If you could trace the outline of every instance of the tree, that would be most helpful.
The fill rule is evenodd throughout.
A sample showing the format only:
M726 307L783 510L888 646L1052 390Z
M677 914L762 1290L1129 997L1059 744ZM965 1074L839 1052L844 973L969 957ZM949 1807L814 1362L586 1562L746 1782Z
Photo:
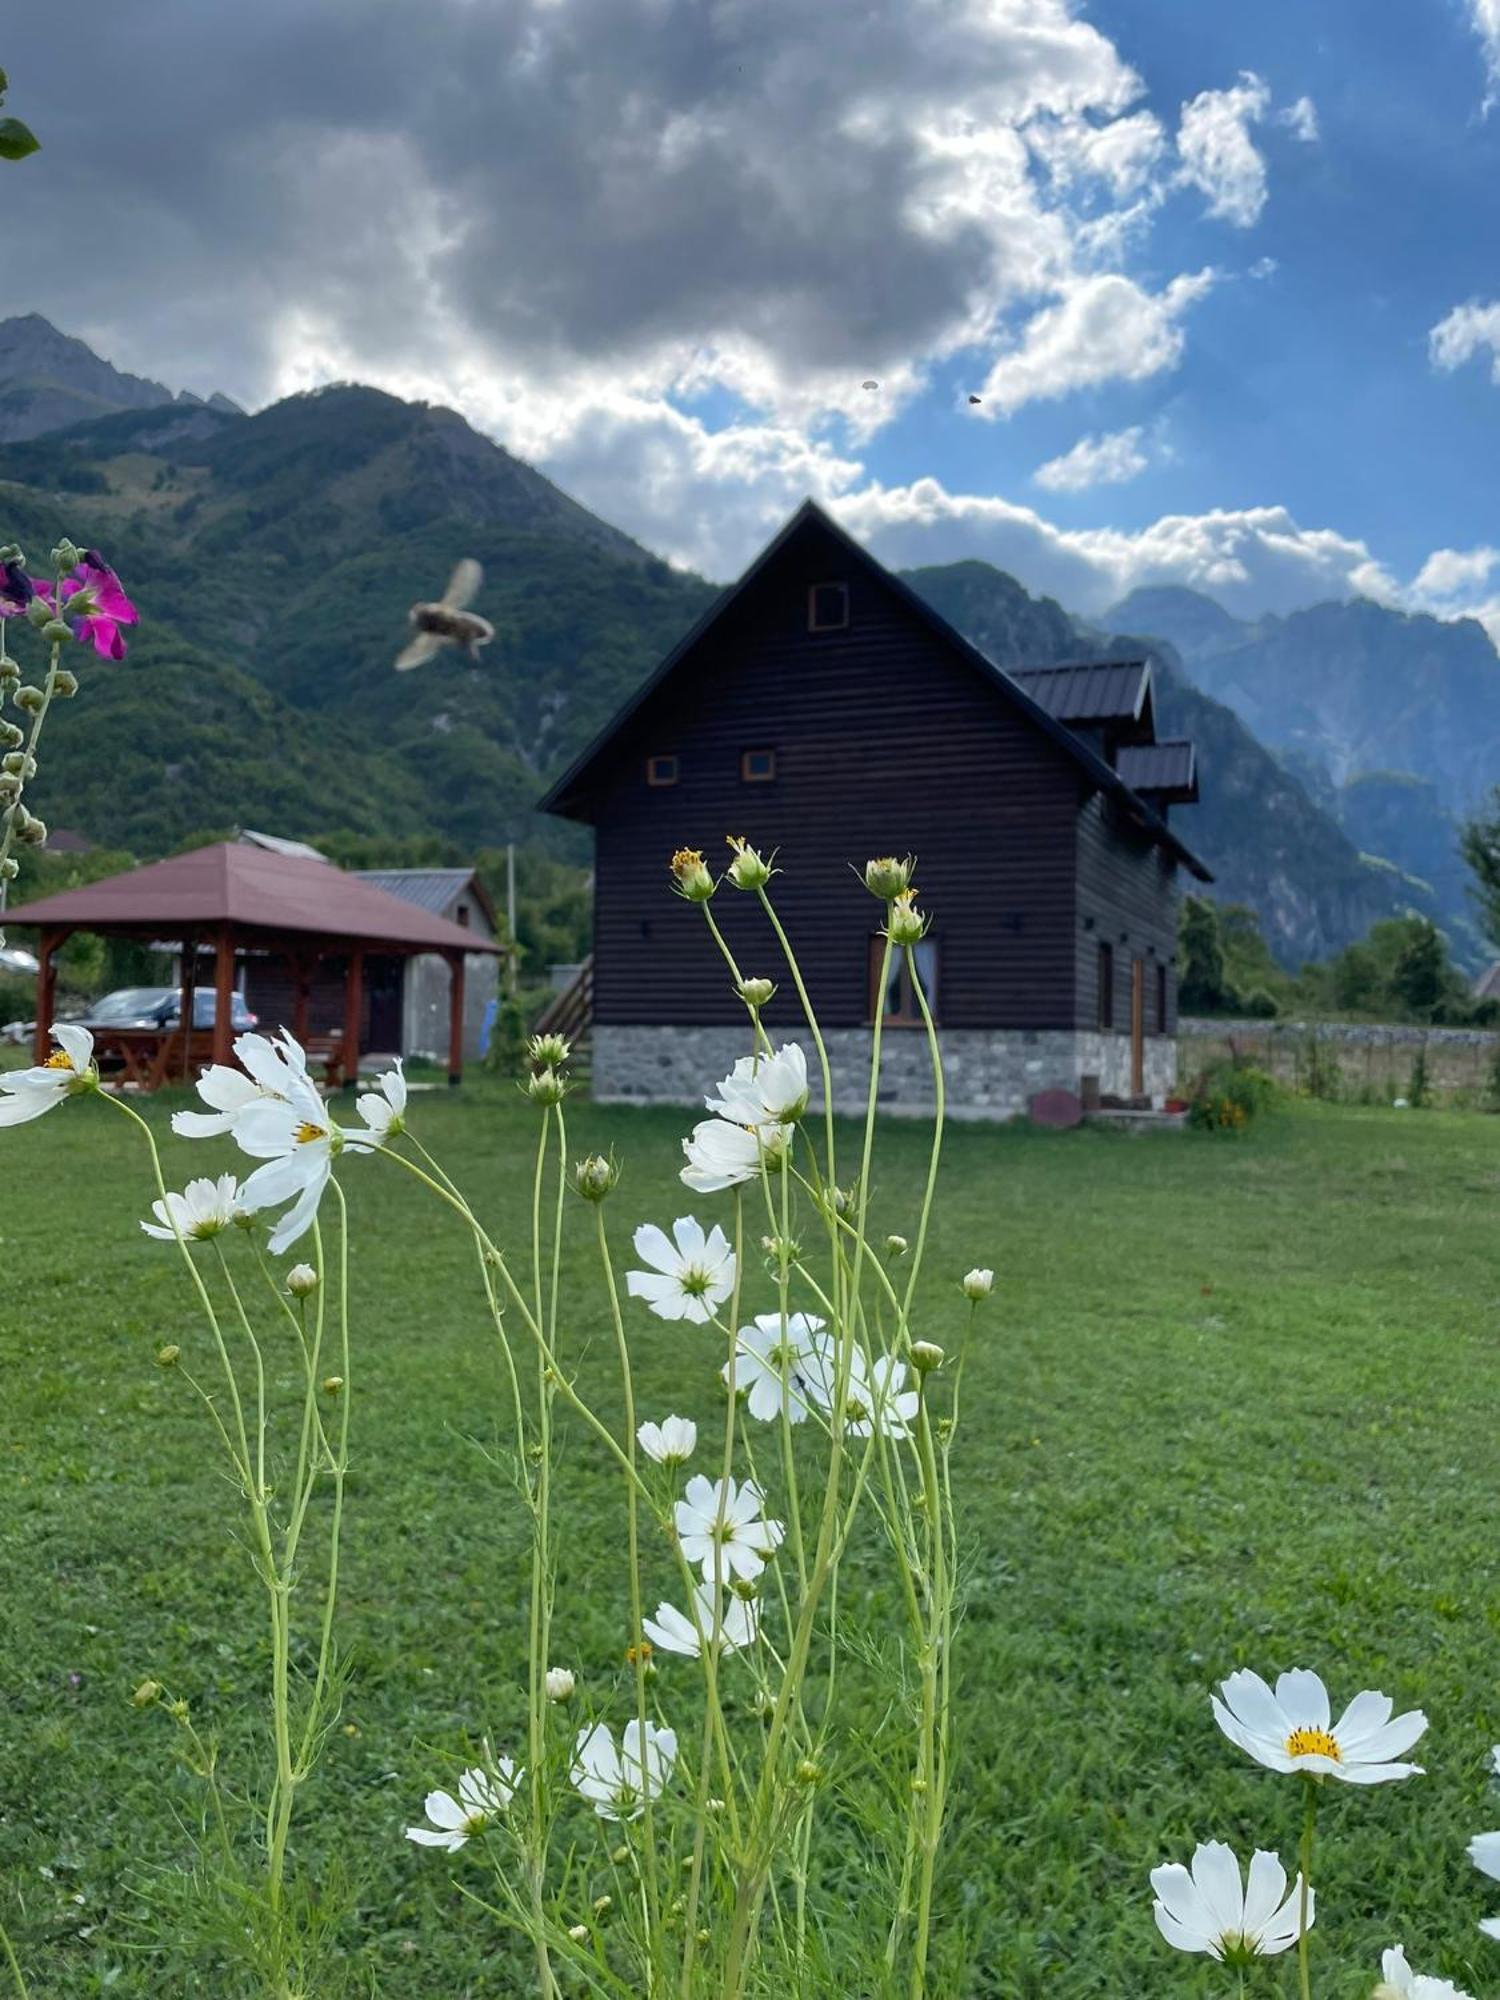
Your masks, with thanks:
M1412 921L1410 934L1400 950L1390 975L1390 990L1401 1006L1419 1019L1432 1020L1442 1008L1452 982L1445 941L1435 925L1425 918Z
M1460 836L1461 851L1475 879L1474 897L1479 907L1481 926L1491 941L1500 949L1500 784L1490 792L1488 803L1463 824Z
M1184 898L1179 927L1179 999L1182 1010L1188 1013L1211 1013L1224 1010L1232 999L1226 983L1225 960L1218 910L1209 899L1193 896Z

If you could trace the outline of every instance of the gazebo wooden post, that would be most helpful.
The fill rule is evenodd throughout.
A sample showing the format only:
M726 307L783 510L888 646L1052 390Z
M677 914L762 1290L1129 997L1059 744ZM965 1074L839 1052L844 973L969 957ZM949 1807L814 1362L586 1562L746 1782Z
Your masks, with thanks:
M195 1022L197 979L197 956L198 938L194 935L183 939L181 947L181 979L179 1017L179 1030L182 1035L182 1080L187 1083L191 1082L191 1038Z
M363 995L363 975L365 952L361 946L350 951L346 976L343 1036L341 1055L342 1082L357 1086L360 1031Z
M228 1066L231 1056L235 953L232 932L227 924L220 927L216 941L215 974L215 1007L212 1046L212 1059L215 1064ZM191 1024L189 1024L188 1036L191 1047Z
M39 963L33 1055L34 1063L39 1067L46 1062L50 1053L51 1035L55 1009L56 979L55 953L71 934L65 930L43 930L40 935L38 955Z
M448 1081L450 1087L456 1087L461 1083L463 1067L465 1011L465 955L459 951L446 954L450 970L450 1035Z

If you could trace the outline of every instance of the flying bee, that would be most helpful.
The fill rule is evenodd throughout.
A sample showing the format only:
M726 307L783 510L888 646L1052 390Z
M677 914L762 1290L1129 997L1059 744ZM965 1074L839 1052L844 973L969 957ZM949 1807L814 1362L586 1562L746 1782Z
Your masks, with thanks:
M479 591L484 577L480 563L466 557L458 562L440 600L413 604L408 614L414 635L395 660L395 670L406 671L427 662L446 645L460 646L471 660L478 660L480 649L494 638L494 627L488 620L467 608Z

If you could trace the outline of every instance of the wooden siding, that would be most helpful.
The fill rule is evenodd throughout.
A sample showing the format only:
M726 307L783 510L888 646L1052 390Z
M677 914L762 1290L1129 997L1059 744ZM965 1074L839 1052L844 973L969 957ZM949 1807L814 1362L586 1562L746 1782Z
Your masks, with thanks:
M868 1020L868 941L881 912L851 871L872 854L913 851L939 954L939 1017L950 1027L1071 1028L1077 1013L1075 872L1078 818L1086 790L1075 762L814 522L799 530L674 674L621 728L590 814L597 824L595 1006L600 1023L717 1024L744 1018L700 913L671 894L666 864L677 846L700 847L717 871L727 857L724 835L736 832L780 859L775 901L799 950L819 1015L828 1026L861 1026ZM752 899L726 886L712 906L744 971L783 983L767 1020L789 1026L799 1015L771 930ZM850 585L850 622L846 631L807 632L808 587L828 580ZM748 748L776 750L778 774L772 783L743 783L739 758ZM663 788L646 784L647 757L677 755L679 782Z
M1129 1036L1132 961L1145 960L1145 1025L1147 1034L1176 1033L1176 972L1177 869L1168 853L1122 823L1118 806L1096 793L1082 808L1078 824L1076 1025L1089 1030L1099 1026L1099 944L1109 942L1113 951L1113 1032ZM1164 1027L1157 1022L1157 965L1167 965L1168 1020Z

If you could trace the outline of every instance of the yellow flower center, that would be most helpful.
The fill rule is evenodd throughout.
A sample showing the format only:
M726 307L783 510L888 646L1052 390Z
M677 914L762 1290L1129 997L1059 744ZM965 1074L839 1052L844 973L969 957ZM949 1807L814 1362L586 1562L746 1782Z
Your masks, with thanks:
M1289 1757L1316 1755L1325 1757L1336 1763L1342 1761L1342 1753L1334 1736L1327 1730L1319 1727L1306 1726L1295 1728L1286 1739L1285 1750Z
M326 1130L310 1122L305 1122L297 1126L294 1135L297 1144L310 1144L326 1137Z
M58 1049L48 1056L44 1066L50 1069L73 1071L75 1067L71 1058L65 1050Z

